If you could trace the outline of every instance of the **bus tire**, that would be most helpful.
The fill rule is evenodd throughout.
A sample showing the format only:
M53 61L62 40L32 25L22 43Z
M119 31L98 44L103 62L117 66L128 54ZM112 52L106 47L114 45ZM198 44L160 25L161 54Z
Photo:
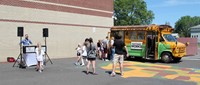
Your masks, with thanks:
M174 62L181 62L179 61L183 58L173 58Z
M164 52L163 54L162 52L161 58L162 62L166 63L170 63L172 61L172 57L170 53L166 52Z

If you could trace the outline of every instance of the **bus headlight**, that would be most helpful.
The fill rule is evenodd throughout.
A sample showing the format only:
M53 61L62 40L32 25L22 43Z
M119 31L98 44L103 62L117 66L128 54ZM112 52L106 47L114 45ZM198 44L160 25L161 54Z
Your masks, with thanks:
M179 53L179 49L177 48L175 48L175 53Z

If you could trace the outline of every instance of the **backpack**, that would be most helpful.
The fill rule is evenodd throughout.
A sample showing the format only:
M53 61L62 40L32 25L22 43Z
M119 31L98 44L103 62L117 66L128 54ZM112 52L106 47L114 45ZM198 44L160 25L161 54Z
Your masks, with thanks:
M96 52L92 47L90 42L90 50L88 52L88 56L86 57L91 58L96 58Z

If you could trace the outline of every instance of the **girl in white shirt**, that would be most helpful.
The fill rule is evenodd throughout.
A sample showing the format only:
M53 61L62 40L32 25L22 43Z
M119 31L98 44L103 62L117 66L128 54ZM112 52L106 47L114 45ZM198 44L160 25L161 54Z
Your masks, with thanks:
M43 68L43 62L44 58L43 60L44 53L45 54L43 50L42 51L41 43L39 43L37 44L36 53L36 58L38 62L37 66L37 70L40 72L42 72Z
M76 48L77 54L77 59L75 63L73 64L78 65L79 65L80 60L82 60L81 53L82 55L82 51L81 44L78 44L78 47Z
M82 63L81 66L84 66L85 65L84 60L85 59L87 63L87 50L86 45L88 44L84 43L84 45L82 47L82 52L83 50L82 57L82 61L81 59Z

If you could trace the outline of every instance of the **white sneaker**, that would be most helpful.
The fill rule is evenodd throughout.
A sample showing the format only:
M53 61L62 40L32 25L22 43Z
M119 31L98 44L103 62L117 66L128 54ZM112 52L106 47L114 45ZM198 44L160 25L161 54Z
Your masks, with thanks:
M42 70L39 70L40 73L42 73Z
M111 77L115 77L116 73L114 72L113 71L110 75Z
M83 66L85 66L85 64L80 65Z
M107 59L105 59L105 61L110 61Z
M77 66L79 64L77 62L73 64Z

